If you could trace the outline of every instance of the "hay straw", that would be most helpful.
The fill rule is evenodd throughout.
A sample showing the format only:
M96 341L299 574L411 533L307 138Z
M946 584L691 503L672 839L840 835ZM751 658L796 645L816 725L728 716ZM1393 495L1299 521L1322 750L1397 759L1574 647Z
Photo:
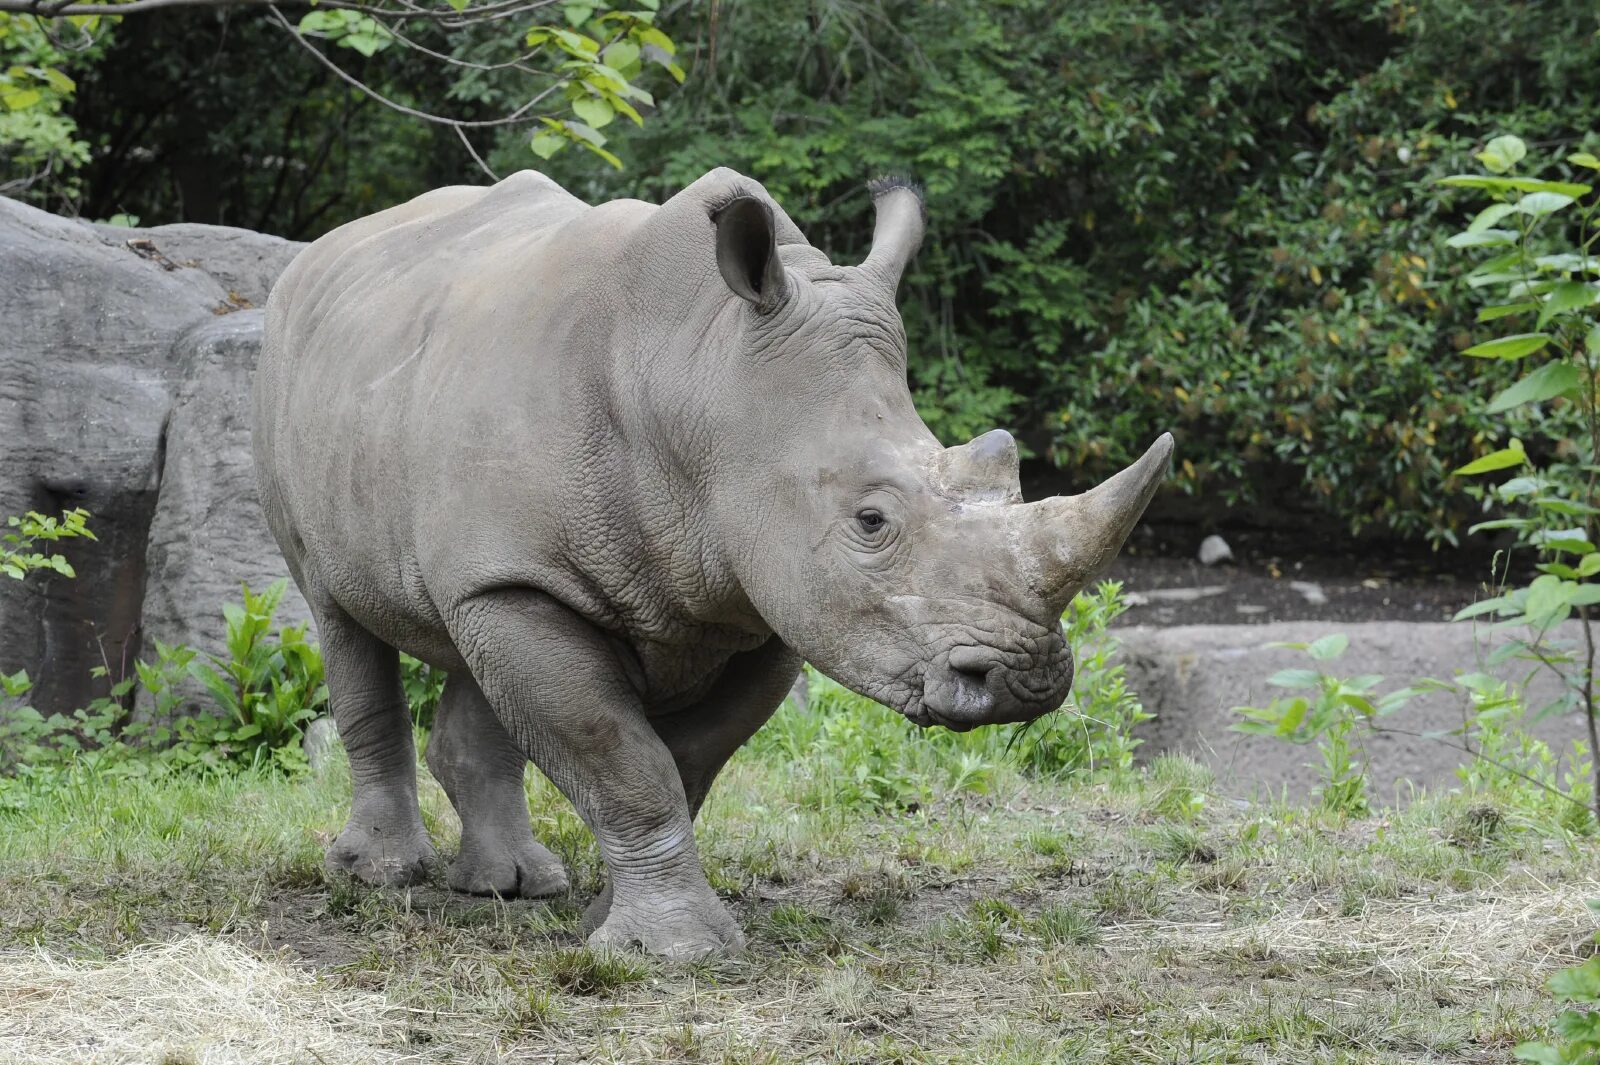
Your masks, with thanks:
M94 1063L134 1063L202 1065L320 1062L329 1065L384 1063L418 1060L402 1050L407 1018L377 993L331 988L315 975L260 958L228 942L192 937L177 942L136 948L108 962L66 961L45 952L0 954L0 1063Z

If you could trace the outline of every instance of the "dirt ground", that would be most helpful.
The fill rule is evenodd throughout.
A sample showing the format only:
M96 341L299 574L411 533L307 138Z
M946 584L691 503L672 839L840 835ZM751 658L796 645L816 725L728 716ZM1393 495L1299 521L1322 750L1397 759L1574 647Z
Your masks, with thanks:
M1481 595L1482 582L1489 575L1489 558L1479 552L1459 553L1382 543L1359 547L1327 542L1308 544L1290 534L1231 529L1222 533L1234 555L1233 561L1208 566L1198 562L1197 551L1205 533L1195 526L1142 525L1106 576L1122 582L1131 604L1123 625L1267 624L1282 621L1446 621Z

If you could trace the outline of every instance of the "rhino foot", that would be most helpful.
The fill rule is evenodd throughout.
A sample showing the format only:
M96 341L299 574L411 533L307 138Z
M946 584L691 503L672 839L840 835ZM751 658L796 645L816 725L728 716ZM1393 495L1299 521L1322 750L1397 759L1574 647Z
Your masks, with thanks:
M453 890L475 895L490 895L505 898L542 898L565 893L569 887L569 880L561 861L552 853L531 838L515 843L499 841L483 842L464 837L460 854L450 867L447 881Z
M331 872L347 874L371 884L389 887L409 886L425 880L437 864L436 854L419 821L415 827L402 832L389 831L363 823L354 816L326 853L326 865Z
M650 905L611 905L603 923L586 937L588 945L595 949L640 950L672 960L688 960L737 954L744 949L745 940L731 914L707 887L704 896L668 906L658 898ZM607 897L608 892L595 900L597 904Z

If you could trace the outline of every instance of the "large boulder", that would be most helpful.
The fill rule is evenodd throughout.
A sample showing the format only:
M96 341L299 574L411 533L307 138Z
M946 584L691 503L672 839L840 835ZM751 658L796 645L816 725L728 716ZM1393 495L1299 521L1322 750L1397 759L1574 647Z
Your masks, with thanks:
M222 600L237 597L239 581L261 585L287 572L258 510L248 444L248 395L260 337L259 305L301 245L244 230L190 224L131 230L64 219L0 197L0 480L0 516L86 507L99 542L68 542L63 549L79 573L76 581L41 573L22 581L0 579L0 670L26 669L36 682L32 702L43 711L69 711L104 693L110 681L90 676L95 666L106 665L114 679L128 671L153 638L218 650ZM281 617L303 619L306 607L291 591Z
M1274 697L1292 694L1265 683L1278 670L1319 666L1303 652L1273 645L1285 642L1310 642L1335 632L1349 636L1349 649L1338 659L1319 667L1342 678L1373 673L1387 678L1379 692L1402 688L1426 676L1448 680L1460 673L1481 670L1514 681L1530 673L1529 663L1519 662L1493 670L1483 668L1482 634L1469 624L1392 622L1336 623L1299 621L1257 625L1198 625L1161 628L1138 626L1117 630L1130 687L1157 717L1141 728L1143 757L1169 752L1186 753L1216 769L1222 789L1234 794L1287 792L1291 799L1305 799L1320 778L1317 749L1231 731L1236 705L1266 706ZM1460 739L1441 735L1462 724L1465 700L1443 692L1421 696L1381 723L1391 731L1367 739L1365 754L1375 796L1387 800L1415 785L1431 787L1453 784L1455 770L1468 756L1447 745ZM1587 734L1580 715L1549 716L1532 729L1559 755ZM1530 711L1559 696L1560 685L1547 671L1534 673L1529 689ZM1575 622L1561 637L1581 638Z

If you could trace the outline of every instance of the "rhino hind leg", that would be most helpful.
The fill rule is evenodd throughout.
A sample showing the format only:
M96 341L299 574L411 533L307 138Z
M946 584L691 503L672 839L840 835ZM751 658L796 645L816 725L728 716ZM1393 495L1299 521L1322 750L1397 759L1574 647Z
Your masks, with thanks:
M417 798L415 755L410 716L401 685L397 652L357 624L342 609L321 597L309 596L322 648L333 716L348 754L353 787L351 813L344 828L325 855L330 871L348 873L365 881L386 886L405 886L425 879L436 860L421 819Z
M461 671L447 680L426 754L427 766L445 789L462 822L460 853L449 868L448 881L453 889L470 894L530 898L564 894L570 883L560 860L537 841L533 835L523 782L527 759L505 731L471 675Z
M510 737L573 803L596 837L611 886L612 901L605 921L587 936L590 947L644 950L676 960L737 952L745 942L731 914L709 885L700 861L684 789L671 753L653 729L607 635L555 600L534 590L502 589L471 598L446 617L453 639Z

